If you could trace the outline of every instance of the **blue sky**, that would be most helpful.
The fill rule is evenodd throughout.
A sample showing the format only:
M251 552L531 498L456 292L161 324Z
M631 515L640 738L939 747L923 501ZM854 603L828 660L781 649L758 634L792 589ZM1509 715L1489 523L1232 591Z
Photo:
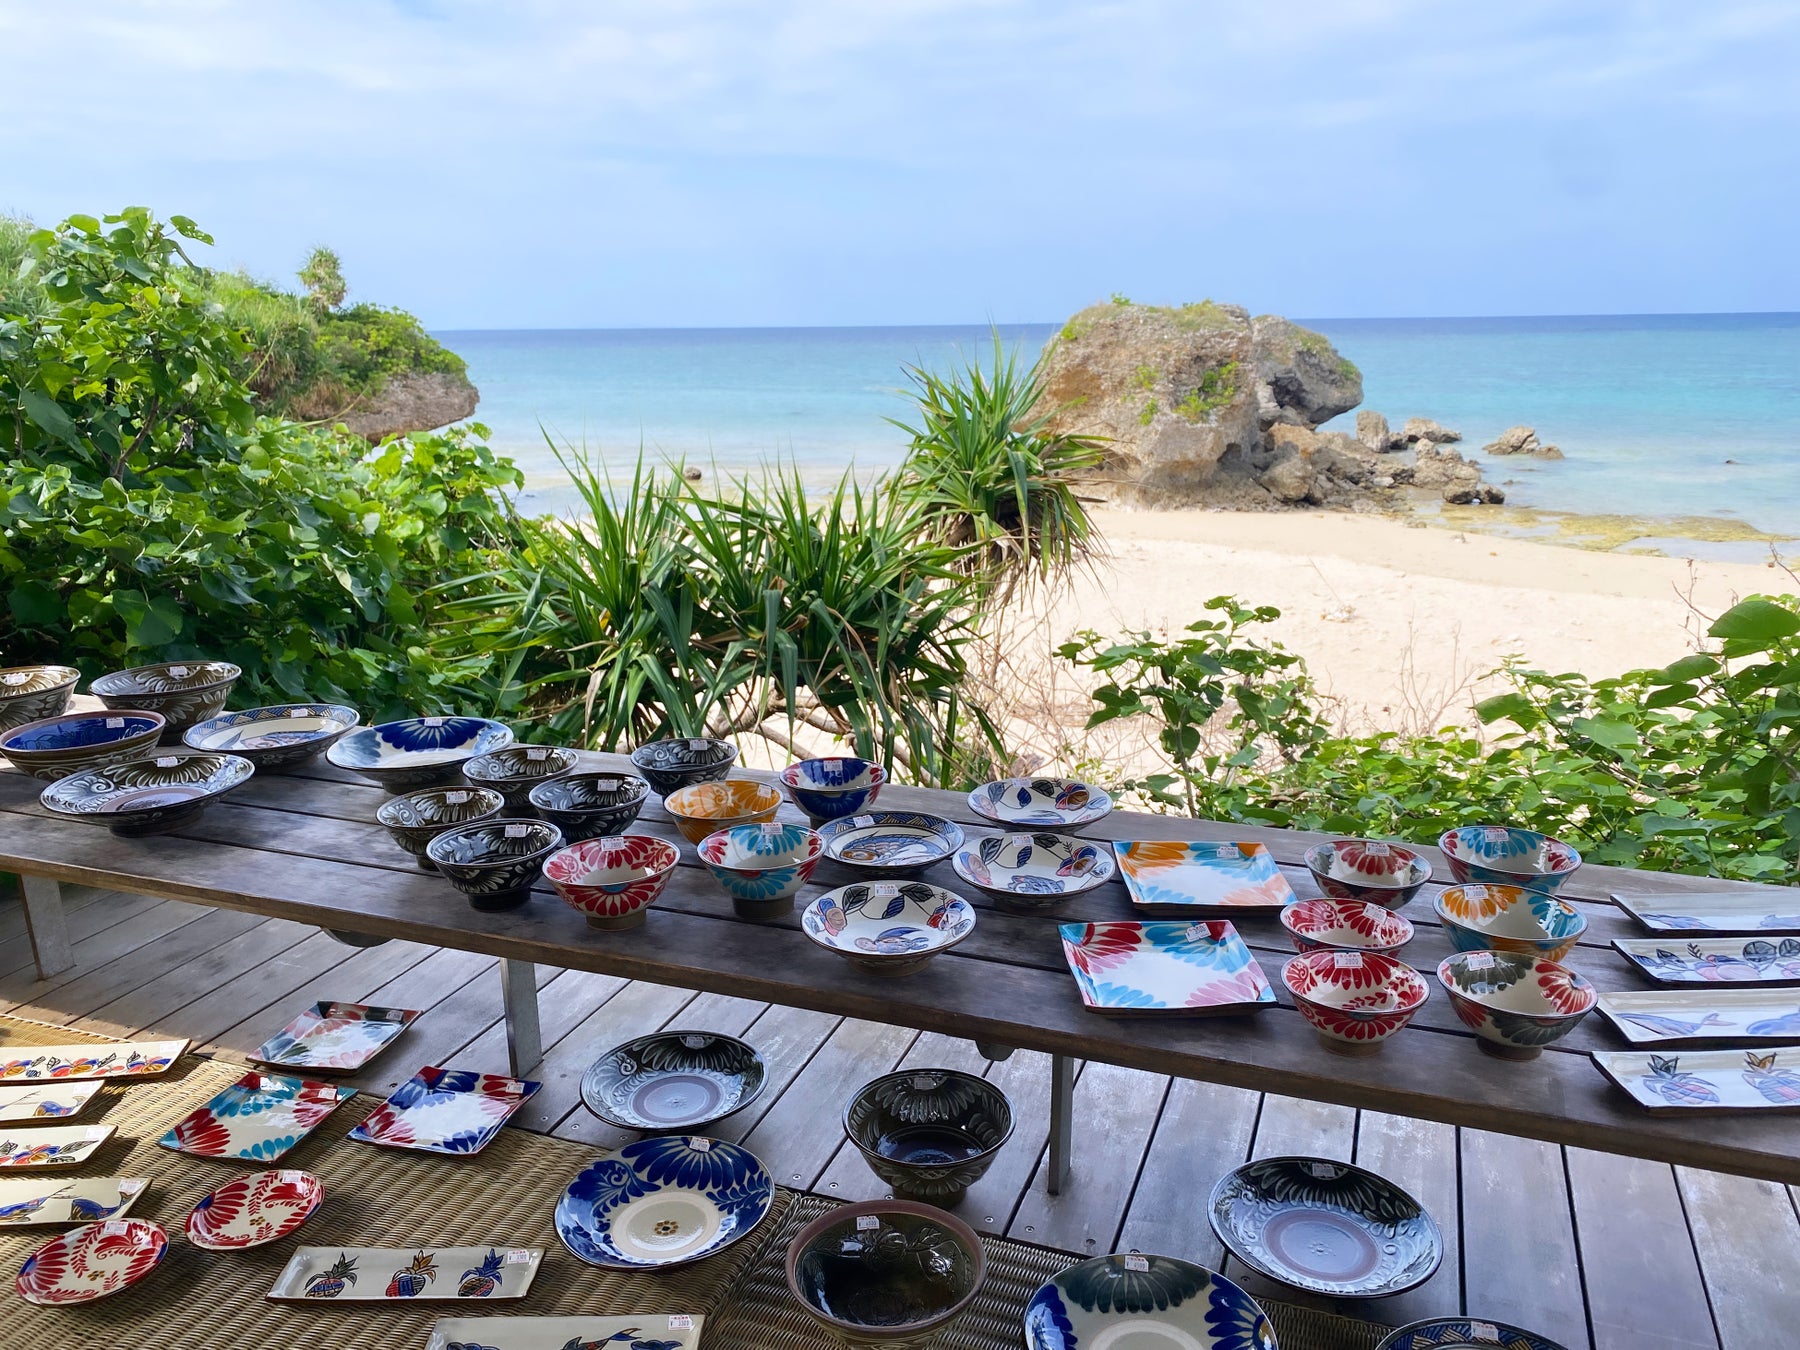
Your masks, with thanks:
M905 323L1053 320L1114 291L1157 302L1211 297L1302 316L1799 310L1800 4L1622 0L1282 0L1226 5L1193 0L771 0L757 4L685 0L408 0L83 1L79 6L0 0L0 47L8 72L7 133L0 143L0 207L44 220L136 202L195 217L219 239L214 261L286 280L314 242L339 249L356 296L409 307L435 328Z

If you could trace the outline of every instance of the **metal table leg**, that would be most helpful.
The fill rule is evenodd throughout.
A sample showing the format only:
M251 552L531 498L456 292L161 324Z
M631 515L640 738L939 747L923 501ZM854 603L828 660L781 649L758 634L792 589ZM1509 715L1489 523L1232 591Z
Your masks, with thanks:
M1052 1077L1047 1169L1047 1191L1053 1195L1061 1194L1068 1185L1072 1143L1073 1092L1075 1076L1075 1062L1070 1056L1052 1055L1051 1069Z
M501 965L502 992L510 1067L513 1077L522 1076L537 1065L543 1058L537 994L535 964L526 961L503 959Z
M46 978L69 969L75 964L58 882L52 879L23 874L20 878L24 911L31 946L39 978Z

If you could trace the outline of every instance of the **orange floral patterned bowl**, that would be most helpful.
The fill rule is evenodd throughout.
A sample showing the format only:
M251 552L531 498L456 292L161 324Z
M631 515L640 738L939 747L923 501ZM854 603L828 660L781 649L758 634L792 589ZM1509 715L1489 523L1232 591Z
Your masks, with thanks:
M782 793L772 785L747 779L689 784L670 794L664 801L664 807L684 837L697 847L708 835L721 830L773 820L782 800Z
M1280 912L1280 920L1298 952L1321 950L1365 951L1391 956L1413 939L1414 929L1410 921L1378 904L1356 900L1314 899L1289 904Z
M1545 893L1513 885L1468 884L1446 888L1434 902L1434 909L1454 947L1461 951L1489 949L1562 961L1587 929L1587 919L1565 901Z
M1565 1037L1595 1006L1598 994L1588 980L1561 964L1530 956L1490 950L1454 953L1438 965L1437 976L1460 1020L1477 1034L1480 1049L1505 1060L1537 1058L1544 1046Z

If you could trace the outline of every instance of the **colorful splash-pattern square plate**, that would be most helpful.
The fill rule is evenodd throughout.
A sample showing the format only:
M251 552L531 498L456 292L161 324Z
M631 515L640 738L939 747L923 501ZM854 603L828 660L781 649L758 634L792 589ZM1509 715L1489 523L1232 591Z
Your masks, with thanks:
M157 1076L167 1071L189 1047L188 1039L38 1047L33 1047L27 1052L10 1052L0 1047L0 1081L11 1082Z
M1192 923L1126 921L1060 925L1063 949L1085 1005L1092 1011L1113 1015L1170 1014L1187 1016L1252 1012L1275 1003L1274 989L1230 922L1211 920Z
M1779 985L1800 983L1800 937L1747 938L1740 936L1712 938L1614 939L1612 946L1652 979L1662 984L1687 985L1746 984Z
M628 1316L512 1316L438 1319L424 1350L585 1350L693 1350L698 1346L704 1319L700 1314L636 1314Z
M1594 1064L1652 1114L1721 1113L1800 1109L1800 1049L1773 1048L1762 1050L1736 1048L1730 1049L1653 1052L1593 1052Z
M402 1085L347 1136L365 1143L451 1154L472 1154L486 1146L512 1114L540 1089L541 1083L496 1075L427 1066Z
M1724 891L1652 896L1612 893L1610 898L1648 928L1657 932L1776 933L1800 934L1800 889L1770 890Z
M499 1243L474 1246L399 1248L298 1247L267 1293L271 1300L358 1302L473 1300L504 1301L519 1299L527 1293L543 1259L542 1247L512 1247Z
M1704 991L1688 990L1629 991L1600 994L1598 1001L1599 1010L1633 1043L1650 1044L1729 1039L1800 1043L1800 990L1717 989Z
M94 1079L72 1082L38 1082L18 1085L0 1086L0 1123L69 1119L77 1116L99 1091L103 1084Z
M260 1047L251 1058L273 1065L317 1072L346 1073L360 1069L396 1039L421 1014L414 1010L384 1008L346 1002L322 1001L300 1014Z
M354 1096L354 1090L294 1077L250 1071L176 1124L158 1141L163 1147L197 1156L266 1162L281 1158L318 1126L338 1105Z
M149 1178L61 1178L24 1176L0 1179L0 1229L91 1223L123 1216L149 1188Z
M1213 909L1277 912L1297 897L1265 847L1258 843L1178 841L1118 841L1113 844L1123 879L1135 908L1146 915L1172 917Z
M0 1131L0 1168L58 1167L79 1164L89 1158L116 1131L114 1126L101 1124L88 1126L38 1127Z

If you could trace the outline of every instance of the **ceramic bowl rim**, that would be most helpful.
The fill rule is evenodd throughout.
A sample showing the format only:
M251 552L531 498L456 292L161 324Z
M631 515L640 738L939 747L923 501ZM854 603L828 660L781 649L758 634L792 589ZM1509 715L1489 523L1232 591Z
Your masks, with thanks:
M665 876L680 864L680 849L670 841L657 836L642 834L632 835L618 834L596 836L588 839L566 842L554 850L544 861L545 878L554 888L571 887L590 887L606 885L628 885ZM590 846L603 846L611 840L645 840L668 852L659 852L657 856L664 860L661 866L645 865L634 869L635 874L621 881L604 882L561 880L550 877L548 869L551 861L566 854L575 854Z
M1394 957L1375 951L1360 951L1366 963L1373 961L1379 970L1385 965L1378 988L1391 988L1396 980L1408 983L1419 990L1417 999L1408 1006L1361 1010L1352 1010L1314 998L1295 989L1289 977L1290 970L1302 965L1310 967L1345 953L1328 950L1315 950L1296 954L1284 961L1281 971L1282 986L1296 1003L1305 1002L1319 1008L1356 1019L1361 1013L1370 1019L1400 1015L1411 1018L1429 1001L1430 983L1421 971Z
M1563 1350L1561 1344L1544 1335L1510 1323L1487 1318L1476 1318L1460 1315L1447 1315L1422 1318L1391 1328L1374 1349L1376 1350L1392 1350L1401 1343L1401 1336L1415 1334L1421 1330L1451 1324L1479 1321L1495 1328L1497 1333L1509 1333L1528 1342L1534 1342L1545 1350Z
M561 832L553 823L535 819L500 816L483 820L467 822L450 827L432 838L426 846L426 856L435 863L443 864L447 861L451 868L475 868L517 865L546 858L563 846ZM440 843L462 833L488 829L496 825L522 824L550 832L554 840L531 852L469 862L438 858L437 851Z
M824 950L847 959L882 962L919 960L931 958L950 950L972 936L978 921L976 909L966 898L932 883L915 880L882 878L852 883L823 892L800 909L800 931L813 943ZM895 953L869 952L847 949L824 937L814 935L804 922L805 915L812 912L825 900L835 897L842 891L858 887L880 885L925 885L942 898L938 902L940 906L954 899L968 910L971 920L969 928L959 935L951 937L922 951ZM930 930L941 935L944 930Z
M1437 980L1452 1000L1464 999L1487 1011L1559 1022L1578 1020L1592 1012L1598 1004L1599 991L1587 978L1563 963L1539 955L1483 949L1474 952L1454 951L1445 956L1436 967ZM1532 963L1528 974L1537 974L1541 966L1567 977L1571 988L1584 990L1589 997L1585 1007L1567 1012L1551 1007L1530 1011L1497 1007L1488 1000L1492 997L1458 989L1446 975L1446 967L1463 963L1485 952L1491 952L1497 962Z
M828 821L819 826L818 830L825 842L824 856L841 866L878 872L908 871L921 870L950 860L966 841L966 836L959 824L947 817L931 812L878 808ZM868 862L847 860L841 857L837 847L840 837L857 830L873 828L883 816L901 816L936 821L947 829L932 831L933 835L944 842L943 850L929 859L915 863ZM868 817L872 824L858 826L856 822Z
M1345 836L1318 843L1308 848L1303 855L1303 861L1315 878L1328 879L1340 885L1396 892L1412 887L1416 889L1430 881L1434 870L1429 861L1413 847L1392 841ZM1392 880L1374 877L1351 880L1330 876L1328 863L1321 867L1318 860L1325 854L1335 854L1337 845L1345 843L1364 843L1379 842L1409 858L1409 872L1404 879Z
M1542 881L1565 880L1584 865L1582 854L1574 846L1555 836L1524 827L1472 825L1451 827L1438 837L1437 846L1446 859L1466 866L1517 877L1532 878ZM1450 841L1463 829L1500 828L1510 832L1529 834L1565 849L1571 858L1568 866L1541 872L1510 868L1493 861L1465 857L1453 847ZM1523 884L1509 882L1488 884Z
M731 742L710 736L690 737L667 736L635 746L629 753L628 759L640 777L647 766L639 762L639 756L657 745L687 743L703 741L714 747L722 747L728 752L721 761L716 757L703 763L666 768L651 768L653 772L677 774L718 769L722 763L728 768L736 764L739 753L737 746Z
M104 823L127 823L135 816L156 812L202 806L241 786L256 774L255 765L250 759L232 753L165 747L163 753L146 754L97 766L85 766L46 786L39 794L40 805L58 815ZM94 774L110 774L144 764L160 767L157 762L164 759L186 760L200 758L216 759L221 762L214 772L231 772L231 781L210 787L204 793L175 804L144 807L134 811L108 812L79 812L51 800L52 794L80 778Z
M633 805L641 808L653 791L651 784L640 775L603 770L582 771L578 771L546 777L535 782L528 793L528 799L534 808L574 815L594 815L619 811ZM617 780L622 793L631 783L641 786L642 790L629 798L604 806L555 805L537 801L536 794L542 788L565 788L574 782L590 778L611 778Z
M1018 1115L1009 1096L1001 1088L982 1077L952 1068L926 1065L913 1068L890 1071L866 1082L847 1099L841 1113L841 1120L845 1135L861 1152L905 1167L914 1165L880 1154L862 1142L851 1128L850 1119L856 1104L877 1087L889 1082L912 1078L922 1074L937 1074L949 1079L960 1079L997 1098L1005 1105L1007 1123L1005 1131L995 1144L956 1162L959 1167L991 1159L1010 1141L1016 1128Z
M1282 928L1291 938L1311 942L1328 950L1359 951L1390 956L1418 936L1413 922L1398 912L1374 901L1326 896L1298 898L1282 908L1277 917ZM1379 912L1383 921L1395 921L1404 926L1405 936L1396 944L1347 945L1332 939L1325 939L1299 932L1292 926L1290 913L1303 905L1330 905L1335 909L1354 906Z
M982 836L1005 839L1017 836L1034 837L1040 833L1072 849L1082 845L1093 847L1105 866L1058 892L1019 891L991 884L985 884L966 872L962 863L963 855L971 851L971 841L966 838L952 850L947 859L956 875L962 880L986 894L1010 900L1055 899L1068 900L1091 891L1119 877L1116 855L1100 841L1041 828L1035 831L1027 829L1008 830L997 836Z
M408 757L406 762L356 765L345 763L339 758L347 746L359 741L363 733L368 733L379 741L385 728L406 723L426 721L425 714L353 727L326 750L326 760L334 766L355 773L376 775L425 769L445 770L458 769L470 759L489 752L485 750L472 750L461 759L444 757L423 765L410 758L421 752L406 750L397 752ZM507 740L491 749L507 748L517 740L509 726L494 719L446 714L443 720L469 720L499 729L506 734ZM453 757L464 748L459 746L449 750Z
M782 793L773 785L754 778L721 779L684 784L663 798L663 807L667 814L677 820L695 822L719 822L719 830L741 823L759 823L752 818L771 810L778 811L783 801ZM766 801L737 815L725 816L698 815L681 810L678 805L671 805L684 794L717 785L724 785L734 789L741 785L756 790L760 801L765 793L774 799Z
M1096 797L1104 799L1104 809L1097 809L1092 806L1076 811L1062 813L1060 824L1065 828L1094 824L1116 809L1116 800L1110 791L1082 778L1058 775L1009 775L987 781L968 791L967 800L970 809L988 821L1012 829L1024 826L1028 823L998 813L984 795L987 788L1008 783L1045 781L1080 786Z
M824 842L817 829L788 822L753 822L746 824L730 824L708 834L696 846L697 855L708 868L736 873L749 872L763 873L789 867L803 867L811 863L815 864L823 856ZM807 849L805 857L759 865L750 862L737 864L713 860L707 856L707 847L711 841L722 836L729 842L729 836L736 830L761 829L764 824L777 824L784 828L800 829ZM722 849L726 846L722 843L718 846Z
M972 1229L959 1217L924 1202L896 1198L839 1205L807 1222L790 1241L784 1262L789 1292L809 1314L831 1328L865 1336L872 1331L893 1332L895 1338L906 1332L918 1333L947 1323L973 1303L985 1284L987 1261L985 1250ZM841 1319L817 1307L801 1290L798 1278L799 1260L809 1245L829 1229L868 1214L901 1213L932 1221L952 1234L971 1259L973 1273L969 1290L946 1310L919 1321L877 1327Z
M116 671L111 671L95 678L90 685L90 694L101 699L135 697L164 698L213 690L222 685L233 683L242 676L242 669L232 662L208 658L195 658L188 661L177 660L151 663ZM124 690L116 692L102 688L103 684L148 672L184 665L191 666L204 665L220 667L229 672L204 684L188 685L179 689L166 691Z
M1151 1259L1167 1262L1202 1272L1207 1278L1209 1287L1215 1284L1222 1285L1231 1290L1246 1304L1253 1308L1264 1323L1272 1324L1262 1301L1235 1280L1198 1262L1186 1258L1157 1254L1148 1254ZM1114 1251L1078 1260L1041 1282L1032 1292L1027 1300L1027 1310L1045 1290L1056 1291L1059 1301L1062 1296L1059 1282L1078 1269L1102 1262L1120 1262L1137 1253Z
M1511 883L1469 882L1446 887L1433 900L1433 911L1442 925L1474 934L1485 939L1498 939L1555 946L1567 945L1566 950L1571 949L1587 931L1589 921L1586 915L1558 895ZM1500 917L1499 912L1486 921L1461 919L1446 913L1442 896L1452 890L1461 890L1470 886L1499 887L1519 893L1509 901L1506 908L1511 909L1513 903L1528 896L1536 896L1569 913L1576 920L1572 931L1560 936L1552 936L1547 933L1526 937L1495 933L1486 924Z
M713 1040L729 1042L746 1050L759 1071L754 1083L738 1102L722 1113L677 1128L674 1133L691 1134L717 1124L749 1106L761 1096L768 1086L769 1076L766 1062L754 1045L742 1038L715 1031L687 1028L651 1032L612 1046L601 1053L583 1070L580 1094L584 1106L593 1114L607 1123L626 1130L641 1131L643 1127L598 1109L586 1090L588 1078L600 1064L617 1056L633 1054L637 1047L658 1041L677 1040L690 1036L704 1036Z
M317 708L339 725L311 732L304 741L267 749L291 748L331 736L342 737L360 726L360 712L346 704L296 702L265 705L244 709L223 711L185 728L182 734L183 744L193 750L208 751L209 747L196 744L191 738L208 733L227 718L238 718L263 713L284 713L293 708ZM257 721L279 722L287 719L270 715ZM218 753L242 753L237 750Z
M513 785L528 782L535 786L543 782L570 774L579 764L579 755L572 748L557 746L543 746L515 740L513 743L480 753L464 763L461 770L464 776L484 786L490 783L503 783ZM538 775L526 775L518 773L488 773L479 767L482 761L517 752L524 752L531 749L542 749L548 752L544 759L566 758L567 764L565 768Z
M89 750L103 748L96 745L49 750L14 747L10 744L15 738L28 731L33 731L55 724L118 717L136 717L154 720L158 725L151 728L159 737L167 727L167 719L163 714L149 710L131 709L92 709L63 713L21 724L0 734L0 755L10 756L16 752L28 755L65 754L74 749ZM140 730L104 744L113 747L136 736L150 735L150 730Z
M855 756L813 756L791 762L781 770L778 777L781 784L790 789L821 796L847 795L854 792L870 792L887 784L887 770L878 762ZM862 764L869 775L869 782L839 785L815 785L798 782L799 772L804 765L830 761L845 763L852 761Z
M505 810L505 799L497 790L481 785L467 787L447 786L421 788L394 795L384 800L377 808L376 817L377 823L391 830L440 829L435 826L404 823L389 819L389 811L399 804L420 797L431 797L457 791L479 794L492 799L491 811ZM465 825L485 823L489 817L481 817L442 827L443 831Z
M18 672L51 671L64 672L66 677L42 689L20 692L7 692L7 686L0 684L0 703L17 698L38 697L78 684L82 676L79 668L53 663L30 663L14 666L0 667L0 677Z

